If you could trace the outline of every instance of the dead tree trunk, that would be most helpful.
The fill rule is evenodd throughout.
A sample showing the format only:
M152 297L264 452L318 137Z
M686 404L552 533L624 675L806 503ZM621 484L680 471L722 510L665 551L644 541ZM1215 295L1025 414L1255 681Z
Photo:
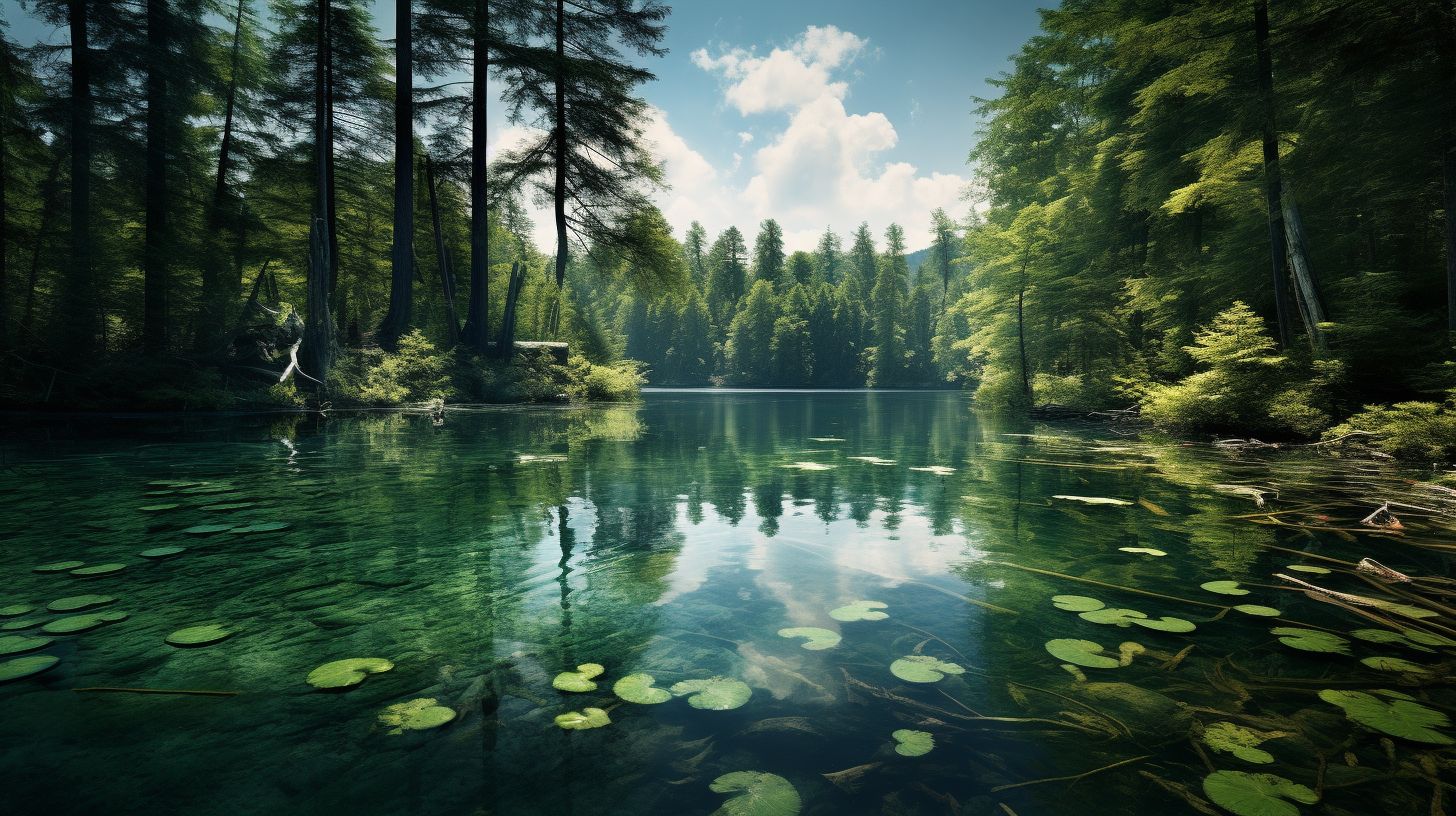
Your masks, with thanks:
M1300 215L1292 192L1285 181L1281 191L1290 266L1293 270L1297 302L1312 350L1318 354L1327 351L1327 344L1322 326L1326 321L1314 270L1308 259L1307 243Z

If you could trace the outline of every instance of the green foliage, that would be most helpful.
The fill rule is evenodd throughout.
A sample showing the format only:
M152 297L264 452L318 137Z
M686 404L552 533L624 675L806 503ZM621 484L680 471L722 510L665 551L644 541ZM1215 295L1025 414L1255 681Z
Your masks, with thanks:
M341 358L332 375L331 389L341 401L367 405L392 406L446 399L452 395L450 371L452 364L450 356L443 354L417 329L399 339L397 352L392 353L376 350L361 351Z
M1401 458L1425 461L1448 461L1456 456L1456 408L1453 403L1401 402L1390 406L1370 405L1324 433L1325 440L1354 438L1384 452Z
M594 364L579 356L573 356L569 361L568 370L571 380L568 393L574 398L592 402L615 402L632 400L638 396L640 388L646 381L637 362L628 360L612 364Z

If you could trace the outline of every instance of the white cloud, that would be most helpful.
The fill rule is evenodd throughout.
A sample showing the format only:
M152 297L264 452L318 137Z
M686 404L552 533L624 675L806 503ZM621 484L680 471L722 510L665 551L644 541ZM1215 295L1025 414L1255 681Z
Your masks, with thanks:
M862 51L868 41L832 26L811 26L787 48L775 48L766 56L760 56L752 49L732 48L714 58L704 48L692 52L693 63L706 71L719 74L728 81L725 98L744 115L798 107L826 95L843 98L849 88L845 81L831 81L830 72L847 64Z
M738 135L740 143L744 145L751 143L755 137L751 132L745 131L740 131Z

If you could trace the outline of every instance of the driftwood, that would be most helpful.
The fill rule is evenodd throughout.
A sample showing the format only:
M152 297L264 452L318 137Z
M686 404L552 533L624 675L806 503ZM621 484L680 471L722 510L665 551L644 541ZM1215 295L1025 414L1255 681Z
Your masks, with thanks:
M278 382L281 383L287 380L289 376L295 372L300 376L305 378L322 386L323 382L309 375L303 371L300 365L298 357L298 353L303 341L300 339L293 344L289 350L289 354L290 362L279 377Z
M1400 572L1390 568L1370 558L1364 558L1354 567L1357 571L1368 574L1379 580L1391 583L1412 583L1412 578Z
M1363 525L1384 529L1395 530L1403 529L1403 525L1400 521L1389 509L1389 503L1387 502L1364 518L1359 522Z

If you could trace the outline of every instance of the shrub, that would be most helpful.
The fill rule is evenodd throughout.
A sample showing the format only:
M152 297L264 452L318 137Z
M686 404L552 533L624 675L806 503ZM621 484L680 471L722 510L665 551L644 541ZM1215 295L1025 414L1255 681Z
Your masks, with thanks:
M1019 372L995 366L989 365L983 370L979 386L975 391L974 400L977 408L994 412L1001 412L1023 410L1029 407L1023 388Z
M392 406L454 397L450 374L452 363L449 355L442 353L417 329L400 338L397 352L387 353L377 350L367 350L345 354L339 360L330 377L333 392L340 401L381 406Z
M594 364L581 356L573 356L569 362L572 381L570 393L572 397L588 401L600 401L605 402L630 400L637 397L646 380L639 362L630 360L609 364Z
M1450 460L1456 456L1456 405L1449 401L1445 403L1425 402L1405 402L1387 406L1370 406L1324 433L1325 440L1354 436L1364 437L1364 442L1381 451L1401 458L1425 460Z

